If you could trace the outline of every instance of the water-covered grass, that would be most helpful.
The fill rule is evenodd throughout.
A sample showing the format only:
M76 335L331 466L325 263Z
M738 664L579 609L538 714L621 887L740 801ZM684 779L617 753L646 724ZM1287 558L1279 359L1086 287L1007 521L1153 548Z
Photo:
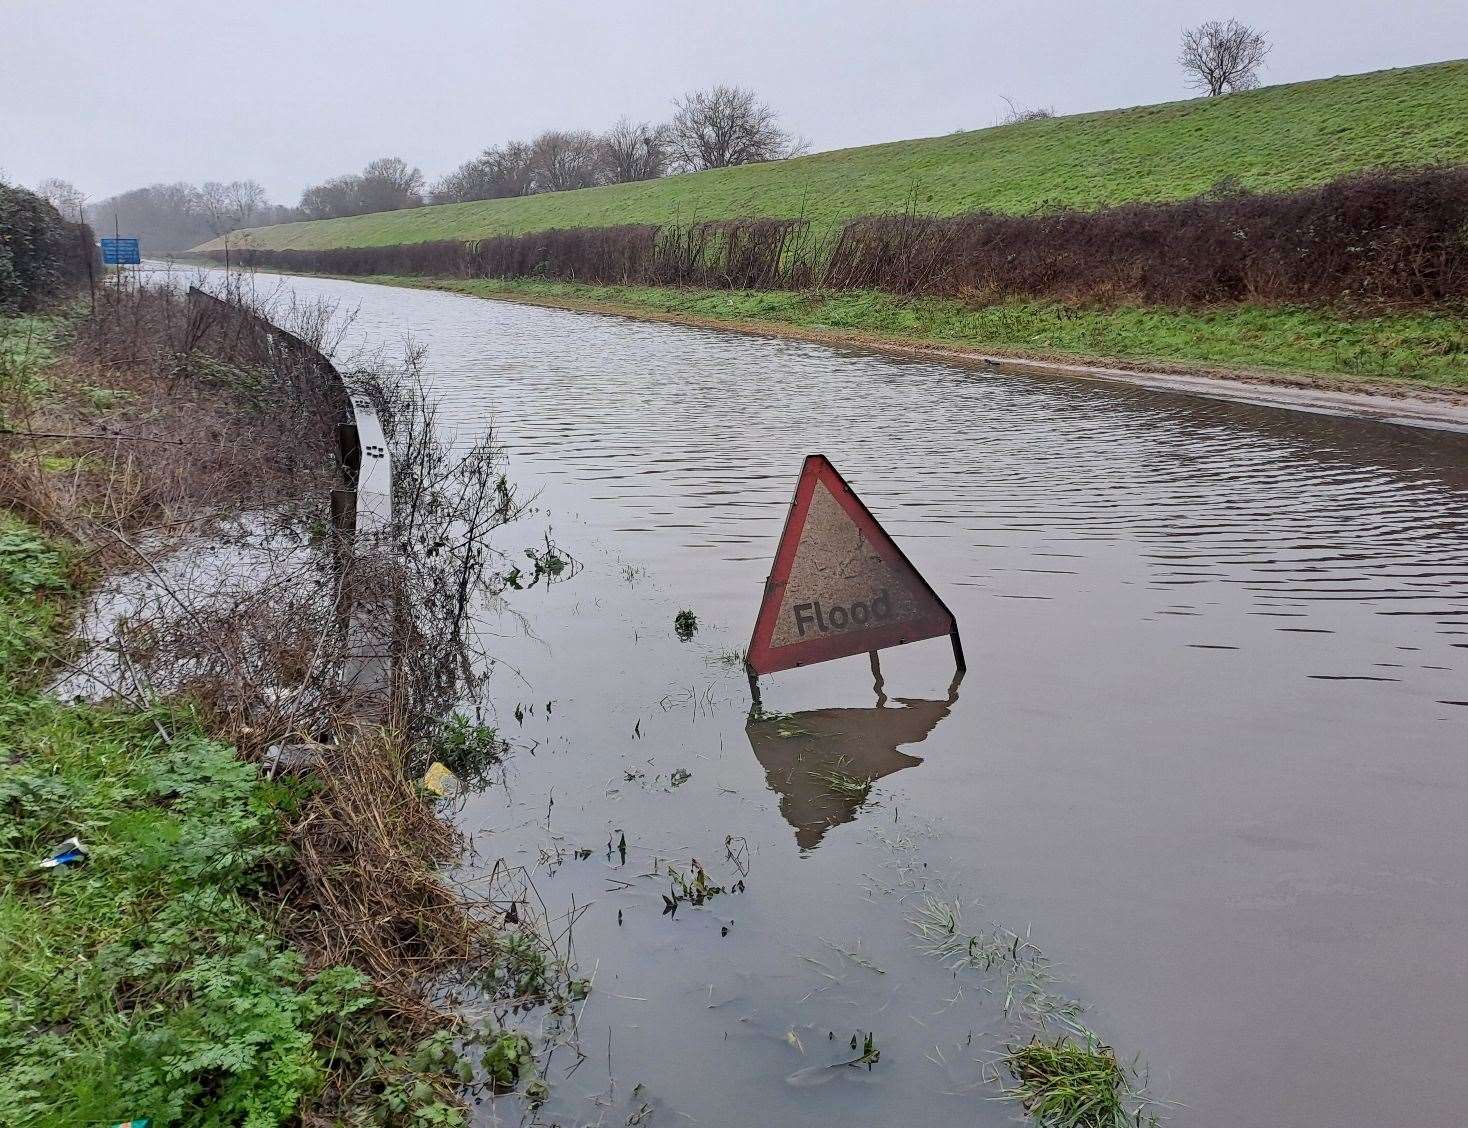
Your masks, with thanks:
M1040 1128L1140 1128L1157 1124L1157 1117L1136 1107L1136 1081L1111 1050L1090 1035L1080 1039L1064 1036L1053 1041L1036 1040L1008 1049L1003 1061L1011 1080L1004 1088L1004 1096L1019 1103Z
M435 287L484 296L506 296L715 321L762 323L842 334L1089 361L1150 362L1185 368L1313 374L1468 390L1468 312L1437 310L1354 316L1330 310L1299 307L1230 306L1196 310L1133 307L1085 307L1021 299L977 306L950 299L912 299L871 291L824 293L700 290L519 281L376 278L380 282Z
M1265 88L1218 99L1201 99L1078 115L827 152L785 162L737 167L649 182L283 225L230 236L231 245L302 249L389 244L519 233L555 228L764 216L809 218L818 226L831 226L851 217L915 208L944 215L983 208L1018 213L1055 205L1090 208L1130 201L1179 199L1205 191L1226 177L1254 190L1298 188L1368 167L1468 161L1468 62L1458 61Z

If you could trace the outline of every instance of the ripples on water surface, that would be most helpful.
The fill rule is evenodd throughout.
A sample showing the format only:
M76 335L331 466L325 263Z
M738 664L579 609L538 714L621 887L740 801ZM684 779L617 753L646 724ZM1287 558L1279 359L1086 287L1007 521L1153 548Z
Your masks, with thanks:
M546 852L598 846L593 859L545 871L539 888L558 905L593 903L576 927L577 954L598 979L585 1018L593 1061L552 1063L557 1092L545 1117L620 1125L646 1101L668 1124L1003 1124L1011 1110L985 1100L977 1064L1005 1038L997 1003L913 951L900 894L925 881L963 899L974 917L1029 929L1104 1037L1150 1061L1152 1086L1183 1125L1460 1124L1468 1102L1465 1060L1468 808L1468 472L1463 438L1120 388L988 374L826 348L339 282L296 280L296 289L357 307L360 342L393 342L407 329L425 346L446 425L466 435L494 422L522 489L540 491L537 516L505 546L517 552L546 526L588 566L571 582L515 597L532 634L500 619L484 625L508 666L498 685L500 719L519 745L504 785L468 802L463 816L482 853L534 865ZM840 804L809 781L780 740L745 733L743 676L714 659L745 642L802 455L827 453L949 602L962 626L971 671L950 696L951 658L944 640L886 653L883 711L860 658L766 680L766 707L805 715L800 731L881 777L866 804ZM664 860L698 857L722 878L728 834L749 842L748 892L666 918L652 879L618 885ZM882 1061L814 1088L784 1081L856 1030L874 1031ZM673 637L672 614L687 606L704 624L690 644ZM633 845L626 868L603 853L616 832ZM480 1109L485 1124L518 1115L504 1102Z

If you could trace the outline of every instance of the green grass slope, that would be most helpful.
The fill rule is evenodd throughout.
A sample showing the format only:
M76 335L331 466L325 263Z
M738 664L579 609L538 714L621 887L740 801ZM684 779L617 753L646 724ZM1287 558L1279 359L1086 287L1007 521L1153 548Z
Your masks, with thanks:
M820 225L859 215L901 210L912 201L922 211L950 214L979 208L1022 213L1050 203L1090 208L1130 201L1178 199L1202 192L1227 175L1256 190L1296 188L1366 167L1468 161L1468 59L1273 87L1217 99L1201 99L1037 121L945 136L827 152L784 162L740 167L633 184L257 228L229 236L231 246L290 249L377 245L528 232L550 228L762 216L807 216Z

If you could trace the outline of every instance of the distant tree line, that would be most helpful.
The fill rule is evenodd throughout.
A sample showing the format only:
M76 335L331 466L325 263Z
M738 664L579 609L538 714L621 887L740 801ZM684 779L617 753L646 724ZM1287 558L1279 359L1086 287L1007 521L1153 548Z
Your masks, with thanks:
M254 181L153 184L84 207L82 193L63 180L51 179L38 184L38 193L69 219L80 215L104 233L115 226L140 237L150 253L185 250L235 229L302 220L324 219L440 204L530 195L657 179L668 175L785 159L807 151L807 143L782 127L778 115L753 91L741 86L718 85L676 98L672 117L664 123L634 122L624 116L607 131L551 129L531 138L491 146L427 187L422 171L396 155L374 159L358 173L343 174L307 188L295 208L270 203L263 188ZM1192 84L1212 97L1253 88L1271 47L1262 32L1235 21L1212 21L1184 31L1179 61ZM998 124L1016 124L1055 116L1051 107L1027 109L1005 97L1009 109Z
M401 157L382 157L368 163L360 173L337 176L303 191L295 219L321 219L417 207L424 203L424 178L420 169L409 166Z
M38 190L69 218L81 217L104 236L116 232L141 238L144 254L180 252L236 228L285 222L298 217L294 210L269 203L264 187L252 180L225 182L210 181L198 186L183 182L151 184L87 205L80 190L64 181L50 178L39 185Z
M674 115L665 123L634 122L624 117L603 134L584 130L549 130L529 140L516 140L488 148L435 183L430 192L431 203L448 203L553 192L656 179L667 175L784 159L804 151L805 143L780 126L778 115L749 88L721 85L690 93L674 101Z
M180 252L239 228L415 208L428 203L449 203L552 192L654 179L671 174L781 159L803 152L806 144L780 125L777 114L750 89L720 85L676 99L672 117L665 123L633 122L624 117L606 131L552 129L531 138L491 146L429 187L421 170L396 155L374 159L359 172L335 176L305 189L296 207L273 204L257 181L156 183L89 204L75 186L55 178L41 182L36 191L71 220L81 216L103 234L116 230L141 238L146 254Z

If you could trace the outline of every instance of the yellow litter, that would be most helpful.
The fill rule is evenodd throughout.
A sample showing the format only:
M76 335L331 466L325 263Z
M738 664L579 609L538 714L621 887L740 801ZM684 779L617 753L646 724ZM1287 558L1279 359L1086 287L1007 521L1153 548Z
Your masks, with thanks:
M453 797L459 791L459 780L453 772L440 762L435 761L431 764L421 782L424 788L432 793L441 797Z

